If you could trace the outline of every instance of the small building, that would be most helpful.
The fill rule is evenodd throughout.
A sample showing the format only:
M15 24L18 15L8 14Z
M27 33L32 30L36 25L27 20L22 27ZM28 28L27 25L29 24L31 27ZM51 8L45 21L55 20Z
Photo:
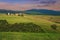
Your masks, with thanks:
M16 16L23 16L23 13L15 13Z
M7 15L11 15L9 12Z
M12 16L15 14L11 13Z
M20 14L16 13L14 14L17 16Z
M7 13L7 15L13 15L20 16L24 16L24 13Z

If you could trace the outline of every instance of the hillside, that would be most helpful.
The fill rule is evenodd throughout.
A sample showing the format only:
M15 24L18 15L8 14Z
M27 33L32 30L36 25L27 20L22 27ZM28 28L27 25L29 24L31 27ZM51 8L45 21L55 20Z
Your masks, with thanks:
M28 10L24 11L28 14L32 14L30 13L35 14L37 14L40 15L38 14L43 15L60 15L60 11L56 11L44 9L30 9L32 10Z
M21 11L13 10L12 10L0 9L0 13L19 13Z
M3 32L1 33L0 34L0 40L59 40L60 38L60 34L58 33L59 34L55 33L27 33L15 32Z
M21 23L26 24L27 22L30 26L31 23L31 25L35 25L39 26L47 32L52 32L51 25L56 24L57 25L57 29L60 33L60 24L58 23L53 22L47 19L48 17L49 16L44 15L46 16L43 16L39 15L41 16L35 15L24 15L25 17L18 16L12 15L13 16L4 15L0 15L0 20L7 20L8 23L14 25L16 24L14 23L19 23L17 24ZM47 17L45 18L42 17ZM49 17L49 18L50 18L51 17Z
M30 14L37 15L60 15L60 11L49 10L45 9L34 9L22 11L18 10L20 11L16 10L12 10L0 9L0 13L22 13L22 12L26 14Z
M50 20L52 16L52 19L55 19L53 20L58 19L59 21L60 16L53 16L49 15L51 16L47 15L29 15L25 14L24 17L20 16L10 15L9 16L5 14L0 14L0 40L59 40L60 38L60 33L59 35L60 31L60 23L55 23L55 22ZM57 29L55 30L50 26L54 24L58 25L57 26ZM34 30L33 31L33 29L34 29ZM38 29L38 30L37 31L37 29Z

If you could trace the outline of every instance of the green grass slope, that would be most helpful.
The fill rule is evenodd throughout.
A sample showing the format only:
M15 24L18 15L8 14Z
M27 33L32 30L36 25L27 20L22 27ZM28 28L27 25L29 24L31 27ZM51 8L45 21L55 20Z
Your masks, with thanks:
M44 29L46 29L46 31L49 30L52 30L51 27L52 24L56 24L57 26L57 31L60 32L60 24L53 22L48 20L49 16L50 17L52 16L42 15L24 15L24 17L13 15L8 15L10 16L3 14L0 15L0 20L7 20L10 24L19 23L31 23L31 22L37 25L38 25ZM54 17L56 18L55 15ZM59 15L58 17L60 17ZM48 32L49 32L50 31L48 31Z
M14 15L10 16L4 14L2 15L2 14L0 15L0 20L7 20L10 24L14 24L14 23L30 23L31 22L40 26L40 27L42 27L46 32L48 32L48 33L22 33L22 32L0 32L0 40L60 40L60 34L59 33L60 33L60 24L59 23L57 23L47 20L49 17L45 15L45 16L40 15L38 16L38 15L25 15L24 17L21 17L21 16L14 16ZM50 27L52 24L56 24L57 25L57 29L56 32L58 32L58 33L54 33L52 30L54 29L51 29L51 27ZM50 32L50 33L49 32ZM53 32L53 33L52 33Z
M18 32L20 33L16 32L4 32L0 33L0 40L60 40L60 34L52 33L24 33Z

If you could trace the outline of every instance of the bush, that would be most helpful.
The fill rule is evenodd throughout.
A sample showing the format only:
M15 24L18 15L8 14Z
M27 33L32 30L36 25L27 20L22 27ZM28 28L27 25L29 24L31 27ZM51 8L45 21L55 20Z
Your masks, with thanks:
M0 25L7 25L9 23L5 20L0 20Z
M0 20L0 31L7 31L7 27L8 23L6 20Z
M58 29L57 28L57 26L58 25L55 24L51 25L51 28L54 30Z
M35 24L31 23L20 23L18 24L16 23L11 26L13 29L10 31L14 31L23 32L44 32L41 27Z
M9 24L8 23L6 20L0 20L0 32L44 32L44 30L39 26L35 24L31 23L21 23Z

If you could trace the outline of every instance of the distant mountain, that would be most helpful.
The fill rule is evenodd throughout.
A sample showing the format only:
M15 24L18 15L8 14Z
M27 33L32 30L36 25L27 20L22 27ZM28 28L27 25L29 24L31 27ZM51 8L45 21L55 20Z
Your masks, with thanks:
M0 9L0 13L18 13L23 12L27 14L38 15L60 15L60 11L56 11L44 9L34 9L22 11L18 11L10 10Z
M56 11L44 9L33 9L29 10L24 11L28 14L37 14L40 15L38 14L49 15L60 15L60 11Z
M21 11L19 11L9 10L1 9L0 8L0 13L17 13Z

